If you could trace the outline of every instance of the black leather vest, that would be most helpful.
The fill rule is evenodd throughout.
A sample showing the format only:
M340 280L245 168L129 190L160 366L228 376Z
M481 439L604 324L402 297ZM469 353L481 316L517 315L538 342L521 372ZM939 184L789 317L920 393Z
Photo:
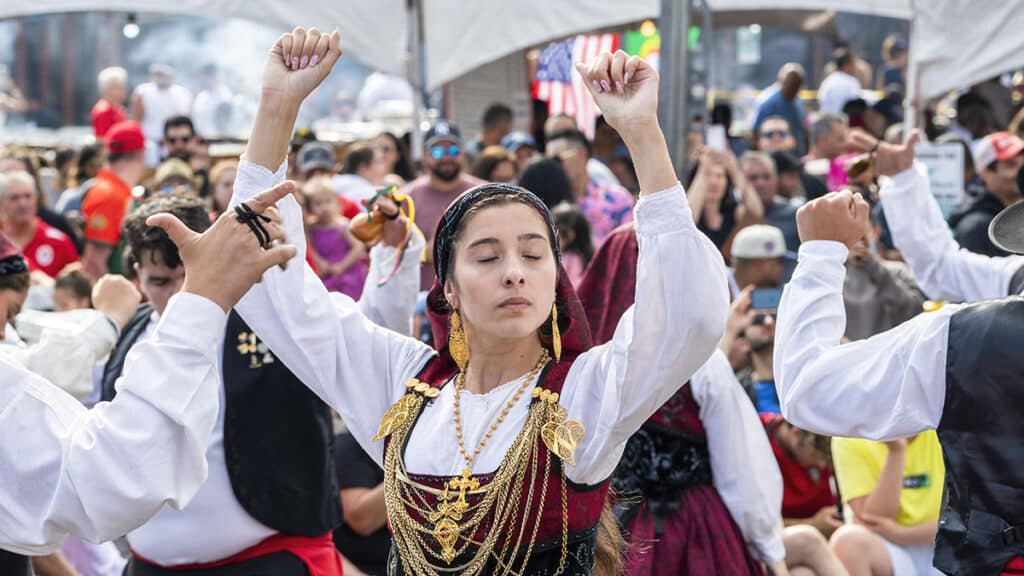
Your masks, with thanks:
M935 566L946 573L960 575L998 574L1013 557L1024 554L1024 421L1019 412L1024 403L1024 356L1021 352L1021 338L1024 327L1024 298L1011 297L1003 300L970 306L954 314L950 319L947 362L946 393L943 415L937 430L945 458L947 501L941 515L934 559Z
M255 519L274 530L293 535L319 536L341 524L341 508L333 461L333 426L330 409L275 357L233 310L228 316L222 363L225 393L224 416L224 444L226 465L234 494L245 510ZM120 375L127 353L144 331L151 310L145 313L140 309L133 322L139 320L140 326L127 325L104 372L104 399L113 398L113 384ZM108 375L110 396L106 396Z

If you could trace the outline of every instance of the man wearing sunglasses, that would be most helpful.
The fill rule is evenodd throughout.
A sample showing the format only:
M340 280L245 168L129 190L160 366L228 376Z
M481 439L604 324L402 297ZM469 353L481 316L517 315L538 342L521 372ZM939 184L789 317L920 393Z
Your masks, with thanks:
M792 153L796 153L797 143L788 121L783 116L771 116L762 122L757 133L758 139L758 149L765 152L785 151Z
M163 137L161 145L164 151L164 159L177 158L188 163L193 155L193 144L195 140L195 130L192 120L186 115L170 117L164 124Z
M415 223L423 232L427 240L432 244L436 225L442 214L453 200L472 187L484 183L463 171L463 144L458 126L443 120L434 124L426 133L422 160L424 175L407 184L400 193L410 195L415 203ZM430 290L434 279L434 270L432 266L424 265L421 272L421 290ZM428 246L427 255L429 260L432 249Z

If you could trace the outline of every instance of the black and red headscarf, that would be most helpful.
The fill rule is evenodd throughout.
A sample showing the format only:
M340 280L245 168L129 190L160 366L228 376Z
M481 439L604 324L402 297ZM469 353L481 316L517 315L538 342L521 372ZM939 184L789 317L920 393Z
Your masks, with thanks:
M448 341L450 308L443 292L457 232L463 219L471 207L486 198L498 194L514 195L537 210L549 227L550 246L558 267L558 281L556 287L555 301L559 315L558 322L561 335L562 353L561 360L571 362L580 354L592 347L592 339L581 302L561 265L561 256L556 225L548 208L536 195L520 187L507 184L484 184L468 191L453 202L444 213L436 229L433 252L435 270L437 278L427 300L427 309L431 321L434 343L443 361L454 364L448 351ZM542 344L551 349L550 324L540 327Z

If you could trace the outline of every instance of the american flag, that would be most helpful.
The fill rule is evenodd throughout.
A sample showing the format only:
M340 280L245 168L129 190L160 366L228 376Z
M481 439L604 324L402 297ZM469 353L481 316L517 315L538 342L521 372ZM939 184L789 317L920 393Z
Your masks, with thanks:
M595 103L574 67L576 61L588 62L602 52L616 50L619 46L619 36L615 34L603 34L599 35L580 35L563 41L551 43L541 53L532 92L534 98L548 103L548 111L551 116L564 114L575 117L579 127L590 139L594 137L596 118L600 113Z

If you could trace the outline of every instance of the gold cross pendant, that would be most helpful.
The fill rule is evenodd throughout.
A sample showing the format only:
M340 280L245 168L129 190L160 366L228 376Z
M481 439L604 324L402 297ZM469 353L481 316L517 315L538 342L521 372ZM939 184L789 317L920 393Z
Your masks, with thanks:
M458 523L470 506L466 499L466 490L477 490L480 485L479 480L472 478L472 473L468 465L463 471L461 475L453 478L447 482L445 490L441 497L436 511L430 514L429 520L435 523L433 534L435 538L441 546L441 557L450 565L455 557L455 546L461 533L461 527ZM450 501L454 491L458 491L458 495L454 502Z

